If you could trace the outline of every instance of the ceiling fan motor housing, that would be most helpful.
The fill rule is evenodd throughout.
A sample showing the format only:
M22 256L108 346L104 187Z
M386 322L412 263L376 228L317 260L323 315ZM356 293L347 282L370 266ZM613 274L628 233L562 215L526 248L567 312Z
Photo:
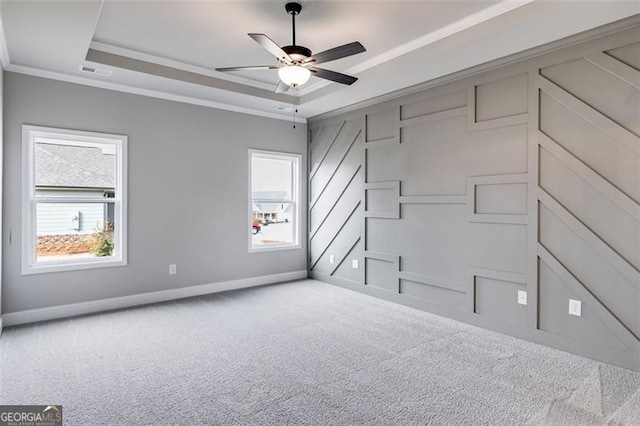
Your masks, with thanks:
M311 50L303 46L293 45L285 46L281 49L286 52L296 63L303 61L310 57L312 54Z

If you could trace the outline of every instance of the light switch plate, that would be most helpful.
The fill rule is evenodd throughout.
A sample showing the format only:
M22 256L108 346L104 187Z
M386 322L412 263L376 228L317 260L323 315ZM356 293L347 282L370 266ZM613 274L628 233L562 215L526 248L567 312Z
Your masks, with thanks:
M580 317L581 315L581 301L572 299L570 299L569 302L569 314L572 315Z
M357 269L359 268L359 261L357 259L353 259L352 262L352 268Z
M518 304L525 305L527 305L527 292L522 290L518 290L517 295L517 300Z
M177 265L175 264L170 264L169 267L169 274L172 275L176 274L177 272Z
M332 253L329 257L329 262L330 264L334 264L335 262L335 257Z

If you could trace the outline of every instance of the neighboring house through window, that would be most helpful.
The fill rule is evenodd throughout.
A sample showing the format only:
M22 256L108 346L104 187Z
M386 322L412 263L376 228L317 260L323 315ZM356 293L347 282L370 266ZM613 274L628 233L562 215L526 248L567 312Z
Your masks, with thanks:
M126 260L126 136L48 128L24 125L23 130L23 237L22 274L125 265Z
M250 150L249 155L249 204L250 208L249 217L251 222L248 227L249 235L249 251L255 251L292 248L300 248L299 209L300 155L266 151Z

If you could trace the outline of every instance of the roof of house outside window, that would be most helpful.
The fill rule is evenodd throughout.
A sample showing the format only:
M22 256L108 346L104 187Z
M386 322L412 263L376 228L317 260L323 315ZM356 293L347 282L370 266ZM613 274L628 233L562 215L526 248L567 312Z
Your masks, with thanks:
M287 193L284 191L259 191L255 192L252 192L252 198L260 200L273 200L277 202L273 203L255 202L252 205L254 212L267 213L271 213L276 212L282 210L282 201L285 201ZM287 206L284 210L288 209L288 204Z
M115 155L103 153L102 149L95 147L42 143L35 143L35 187L89 188L114 189L115 176Z

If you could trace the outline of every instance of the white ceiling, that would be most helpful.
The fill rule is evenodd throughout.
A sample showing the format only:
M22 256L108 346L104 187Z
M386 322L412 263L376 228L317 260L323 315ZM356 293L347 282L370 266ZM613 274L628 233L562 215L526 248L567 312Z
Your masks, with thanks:
M321 65L325 68L357 76L359 80L350 87L313 78L304 87L281 94L273 93L277 78L275 71L257 71L237 73L218 73L214 67L275 64L274 58L246 35L250 32L265 33L281 46L291 44L291 19L284 10L284 1L265 0L211 1L125 1L119 0L31 1L1 0L0 58L6 70L277 118L290 119L292 102L299 104L299 117L311 117L402 89L640 13L640 1L509 1L490 0L448 1L302 1L303 11L296 21L297 43L317 52L358 40L368 49L366 53ZM88 65L111 71L111 77L79 72L79 65Z

